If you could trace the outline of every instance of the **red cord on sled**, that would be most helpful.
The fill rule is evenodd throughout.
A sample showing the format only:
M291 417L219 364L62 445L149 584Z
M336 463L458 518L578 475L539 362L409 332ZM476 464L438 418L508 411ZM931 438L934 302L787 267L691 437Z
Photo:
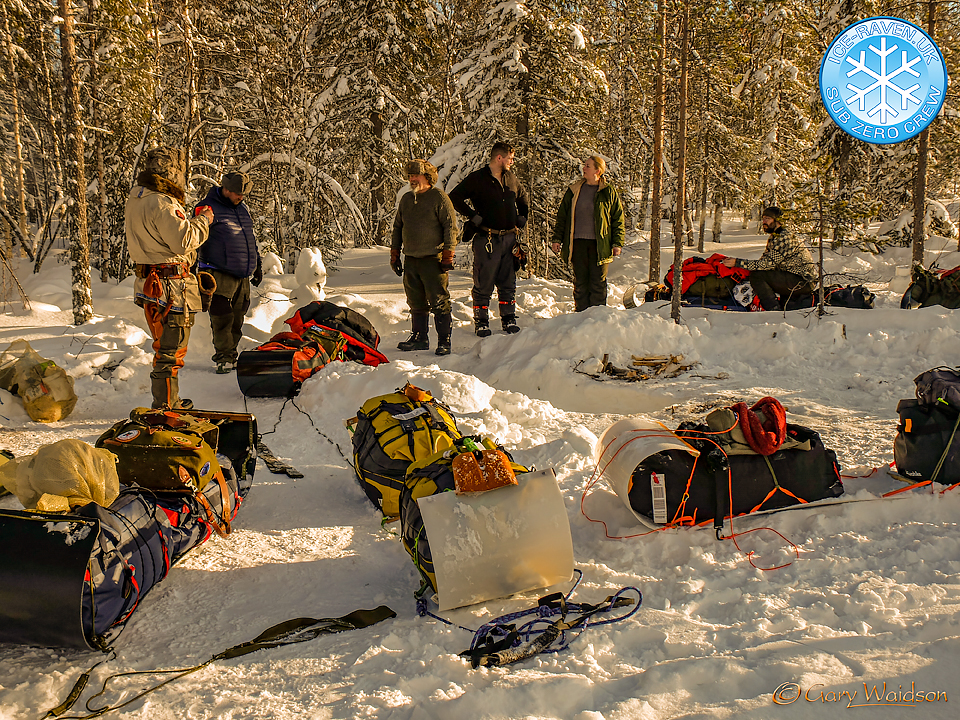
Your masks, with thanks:
M682 512L699 456L695 457L684 496L673 520L668 524L656 529L624 536L612 536L605 521L590 517L584 508L585 498L623 448L635 439L651 437L679 437L675 433L654 431L629 431L637 433L635 437L625 442L601 468L600 462L609 445L602 450L598 458L597 466L587 483L581 497L580 506L582 515L589 521L603 525L606 538L611 539L629 539L648 535L677 527L703 525L712 521L708 520L697 523L695 515L691 517L682 516ZM737 542L737 537L764 529L774 532L793 548L799 560L799 547L773 528L766 527L753 529L740 533L733 532L732 497L732 476L728 465L728 486L730 515L731 535L725 537L718 535L719 540L732 539L737 550L746 557L753 568L765 571L781 569L790 566L792 562L768 568L758 567L753 560L754 551L744 552ZM738 420L729 429L721 431L697 431L697 436L722 435L731 431L736 427ZM708 437L703 437L710 442L723 452L720 445ZM789 494L801 502L807 502L790 493Z
M588 521L603 525L606 538L611 539L627 539L641 537L675 527L673 523L649 531L623 536L613 536L609 534L609 529L605 521L590 517L585 510L584 503L587 495L603 475L609 465L626 446L637 439L652 437L676 437L673 433L667 430L661 431L649 430L632 430L631 433L637 433L634 437L626 441L601 468L600 462L610 445L605 446L599 455L596 468L587 483L582 494L580 504L581 513ZM693 475L696 465L696 459L688 482L688 486Z
M842 474L839 476L843 479L850 479L867 478L871 477L882 469L891 468L895 465L895 462L890 462L886 467L882 466L877 467L872 469L867 475L846 475Z

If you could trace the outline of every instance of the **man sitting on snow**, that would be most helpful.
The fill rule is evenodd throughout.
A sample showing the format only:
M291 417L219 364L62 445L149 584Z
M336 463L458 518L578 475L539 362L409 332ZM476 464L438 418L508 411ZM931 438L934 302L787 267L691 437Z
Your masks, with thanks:
M817 268L810 253L798 239L779 222L783 212L777 207L768 207L763 212L761 221L764 231L770 233L764 252L758 260L747 260L730 257L724 259L723 264L728 268L741 267L750 271L749 279L754 291L764 310L780 310L792 298L803 295L811 295L814 291L817 278Z

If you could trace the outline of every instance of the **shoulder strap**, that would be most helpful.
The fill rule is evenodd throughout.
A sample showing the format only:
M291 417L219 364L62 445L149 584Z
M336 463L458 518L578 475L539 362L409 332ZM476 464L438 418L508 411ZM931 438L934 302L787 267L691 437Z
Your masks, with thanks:
M197 666L167 670L151 670L117 673L106 678L100 691L87 700L86 705L89 714L77 716L64 716L60 720L89 720L129 705L149 693L180 678L200 670L218 660L235 658L261 650L312 640L322 634L329 634L368 627L388 619L396 617L396 613L388 607L382 605L372 610L357 610L338 618L296 618L272 626L252 640L231 647ZM172 677L120 703L95 709L90 707L91 701L106 692L107 685L112 678L143 674L176 674ZM62 716L79 698L90 676L90 671L82 675L72 690L66 702L48 712L45 718Z

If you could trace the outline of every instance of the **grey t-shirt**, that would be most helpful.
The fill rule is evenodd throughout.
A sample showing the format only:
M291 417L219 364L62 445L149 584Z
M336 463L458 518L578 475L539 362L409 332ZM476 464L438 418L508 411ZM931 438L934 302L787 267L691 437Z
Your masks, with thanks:
M599 186L583 183L580 188L574 212L574 219L573 238L596 240L596 234L594 218L594 210L596 197Z

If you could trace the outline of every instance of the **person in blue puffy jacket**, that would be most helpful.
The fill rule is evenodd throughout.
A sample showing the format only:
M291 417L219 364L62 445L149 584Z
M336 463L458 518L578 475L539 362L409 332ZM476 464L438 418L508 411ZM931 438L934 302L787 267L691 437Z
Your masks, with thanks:
M221 187L213 187L197 207L209 206L214 214L208 241L200 249L199 268L212 274L216 282L216 288L211 299L209 310L215 352L212 358L217 366L217 373L228 373L235 369L238 357L238 345L241 338L243 321L250 304L251 293L250 285L258 286L262 279L262 262L257 247L251 215L243 201L252 189L252 182L246 173L233 172L223 175Z

